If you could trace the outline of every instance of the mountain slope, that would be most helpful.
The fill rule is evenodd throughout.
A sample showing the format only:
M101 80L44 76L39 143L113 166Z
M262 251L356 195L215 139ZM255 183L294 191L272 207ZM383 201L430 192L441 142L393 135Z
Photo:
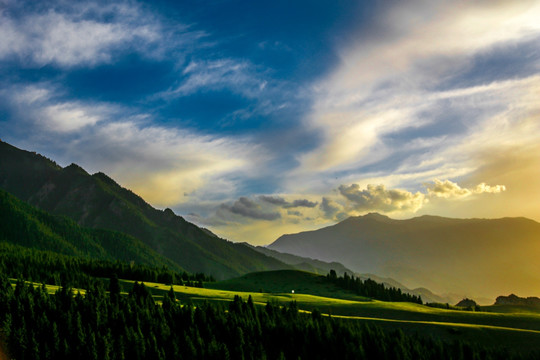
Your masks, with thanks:
M315 274L324 275L328 274L331 270L335 270L338 275L342 275L346 272L350 275L355 273L338 262L327 262L323 261L276 251L260 246L253 246L246 243L246 245L261 253L279 260L294 267L295 269L310 272Z
M102 260L118 260L156 266L158 267L165 266L177 271L182 271L182 268L170 260L158 254L136 238L122 233L98 229L82 228L69 218L51 215L25 203L3 190L0 190L0 241L29 248L40 250L47 250L64 255L79 256Z
M40 155L19 149L4 142L0 142L0 187L13 194L22 200L50 213L69 217L82 226L117 231L133 236L154 250L190 272L202 272L220 279L237 276L248 272L291 268L289 266L273 258L265 256L242 244L236 244L219 238L176 215L169 208L163 211L153 208L137 195L119 185L103 173L90 174L75 164L62 168L52 161Z
M327 262L323 261L276 251L260 246L247 245L262 253L275 258L294 267L295 269L310 272L314 274L324 275L328 274L331 270L335 270L338 275L342 277L344 273L358 277L362 280L370 279L382 284L389 288L393 287L401 289L403 292L422 297L425 302L435 302L440 303L455 302L463 298L459 296L441 296L433 293L429 290L425 288L410 289L393 279L381 277L374 274L364 273L363 274L357 273L337 262Z
M369 272L393 278L411 288L426 287L438 293L453 292L473 296L495 297L502 292L526 294L540 293L540 224L526 218L480 219L453 219L430 216L424 216L406 220L394 220L378 214L370 214L360 217L351 217L335 225L318 230L283 236L267 247L273 250L329 261L338 261L359 273Z

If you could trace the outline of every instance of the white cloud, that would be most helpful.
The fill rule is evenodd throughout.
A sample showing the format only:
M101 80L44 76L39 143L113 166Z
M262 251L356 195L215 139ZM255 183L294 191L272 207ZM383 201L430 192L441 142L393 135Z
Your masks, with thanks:
M0 59L18 58L25 66L40 66L52 64L62 67L87 66L112 62L116 53L126 50L137 51L147 57L161 57L168 50L179 44L187 43L204 35L197 32L190 32L185 28L168 29L152 14L140 8L137 4L124 2L115 4L75 3L52 7L48 11L36 12L25 11L21 18L12 17L6 9L0 11Z
M442 181L438 179L434 179L433 184L427 184L426 186L429 196L434 197L450 199L451 198L464 198L470 196L474 194L491 193L499 193L505 191L506 187L503 185L499 185L491 186L484 183L480 183L475 187L470 189L461 187L457 184L448 180Z
M94 115L96 109L88 110L90 109L82 107L75 103L62 103L64 104L51 105L44 108L43 111L45 126L54 131L65 132L70 132L79 130L84 127L90 125L94 125L103 119L98 115Z
M419 192L413 193L404 190L396 189L387 189L383 184L375 185L369 184L366 189L360 189L359 184L353 184L349 186L343 185L339 187L340 194L346 198L352 206L353 211L366 212L376 211L389 212L399 211L412 212L416 212L421 208L425 201L425 195Z
M186 202L196 202L213 195L229 197L234 188L234 183L227 181L228 177L246 176L259 154L256 146L244 140L203 135L176 128L170 128L133 121L115 121L100 126L84 139L84 153L72 148L71 153L86 163L97 162L93 167L98 165L121 182L135 191L156 206L171 206ZM79 140L73 146L77 146L83 141Z
M131 110L117 105L105 103L86 103L82 101L62 101L55 89L44 84L25 87L14 87L0 92L15 107L16 121L24 124L27 148L38 149L43 146L49 151L54 151L55 157L61 164L64 159L67 163L75 162L92 172L103 171L156 206L171 206L190 201L196 203L207 198L229 198L235 190L235 179L239 177L249 178L250 174L255 173L254 168L265 162L265 158L257 144L253 144L249 139L221 137L202 134L179 128L152 124L152 117L147 114L132 114Z

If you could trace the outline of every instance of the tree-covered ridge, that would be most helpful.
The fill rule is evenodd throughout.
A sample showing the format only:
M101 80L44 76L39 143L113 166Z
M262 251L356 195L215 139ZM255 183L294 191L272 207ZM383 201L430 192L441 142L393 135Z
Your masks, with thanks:
M143 264L129 263L118 261L113 261L63 255L48 251L38 250L0 242L0 273L10 278L23 279L39 283L80 288L86 288L97 281L106 284L106 279L116 276L123 279L170 284L185 285L202 287L204 282L215 280L201 273L191 274L184 272L176 272L166 267L157 267Z
M174 214L171 210L159 210L152 207L141 198L129 190L122 187L103 173L90 174L75 164L62 168L52 161L37 154L22 150L0 141L0 187L28 203L52 214L67 216L78 224L90 228L111 230L129 235L188 272L202 272L220 279L228 278L254 271L259 271L292 268L280 261L262 254L242 244L236 244L222 239Z
M19 280L14 289L3 274L0 278L0 322L12 357L18 359L181 359L417 359L514 359L519 357L500 350L489 350L457 342L451 344L426 338L404 335L401 331L385 332L356 322L324 317L316 310L311 314L300 313L294 302L284 308L269 302L264 308L255 306L249 297L247 303L237 296L226 308L208 304L196 307L179 304L172 291L163 300L161 305L155 303L149 292L143 284L135 283L128 296L122 296L112 280L108 293L99 282L88 288L85 296L73 295L70 288L62 288L54 296L48 295L44 288L29 286Z
M52 251L61 254L86 257L103 260L117 260L155 266L166 266L175 271L182 271L182 268L170 260L160 255L136 238L119 232L97 229L83 228L67 217L51 215L27 204L5 191L0 189L0 241L35 249Z
M358 295L384 301L410 302L422 304L422 300L420 296L412 295L401 291L401 289L393 287L386 287L384 284L378 283L370 279L362 280L354 275L350 276L346 273L342 276L338 277L335 271L331 270L326 277L329 281L343 288L344 289L352 291Z

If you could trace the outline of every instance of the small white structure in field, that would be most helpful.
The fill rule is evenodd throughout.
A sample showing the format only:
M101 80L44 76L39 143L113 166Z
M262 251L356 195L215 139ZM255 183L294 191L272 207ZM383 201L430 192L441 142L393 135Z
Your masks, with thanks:
M293 295L295 291L293 289L292 291Z

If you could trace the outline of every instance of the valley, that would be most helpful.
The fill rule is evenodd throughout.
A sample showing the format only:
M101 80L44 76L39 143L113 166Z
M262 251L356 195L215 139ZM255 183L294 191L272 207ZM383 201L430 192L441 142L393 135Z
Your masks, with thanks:
M472 235L481 246L505 248L504 239L512 235L517 242L506 260L532 249L537 243L538 223L528 219L464 220L428 217L397 221L378 214L348 219L330 228L294 235L285 235L267 248L227 241L173 213L170 209L158 210L102 173L91 175L75 164L61 169L53 161L0 142L0 327L10 355L19 358L45 359L84 353L83 358L137 356L159 358L182 356L198 358L220 358L227 353L234 357L247 352L253 358L272 358L304 356L326 359L325 350L314 351L318 339L326 339L332 348L341 346L340 334L350 339L352 346L342 351L345 356L382 356L399 359L414 353L420 358L433 356L464 360L470 354L489 354L494 358L535 358L540 352L540 310L534 297L505 296L508 285L508 278L538 265L530 261L515 267L510 274L491 282L490 292L478 285L478 294L495 294L493 289L500 288L496 302L460 307L425 288L409 289L389 276L415 284L423 278L400 277L400 273L385 272L377 263L391 261L400 265L397 250L433 273L433 281L443 278L438 290L445 290L464 273L496 265L470 260L478 254L473 251L459 263L464 268L447 274L451 261L435 266L439 255L426 242L446 242L452 244L455 254L461 254L466 242L472 243ZM299 336L294 344L282 337L288 333ZM475 277L469 277L465 284L474 286ZM119 350L115 356L111 350L115 345ZM462 243L454 241L456 236L462 237ZM48 326L56 330L50 336ZM246 340L242 347L235 342Z

